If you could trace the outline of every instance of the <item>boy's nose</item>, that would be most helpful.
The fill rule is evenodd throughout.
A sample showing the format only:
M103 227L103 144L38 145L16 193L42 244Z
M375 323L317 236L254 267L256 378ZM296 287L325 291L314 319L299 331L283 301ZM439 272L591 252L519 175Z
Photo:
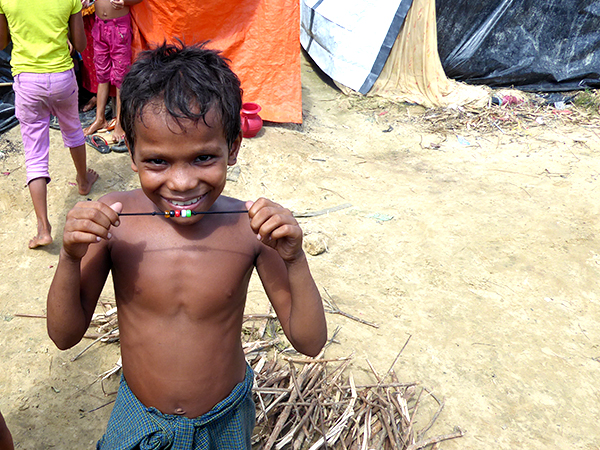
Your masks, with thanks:
M183 192L191 190L195 188L198 184L198 180L191 169L187 167L179 167L172 169L167 185L170 190L174 191Z

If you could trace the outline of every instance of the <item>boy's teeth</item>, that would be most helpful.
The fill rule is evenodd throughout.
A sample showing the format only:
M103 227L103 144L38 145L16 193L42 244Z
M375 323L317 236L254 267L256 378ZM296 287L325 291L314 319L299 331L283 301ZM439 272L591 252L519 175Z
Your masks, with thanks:
M184 202L180 202L172 200L171 203L176 206L187 206L195 203L200 199L198 198Z

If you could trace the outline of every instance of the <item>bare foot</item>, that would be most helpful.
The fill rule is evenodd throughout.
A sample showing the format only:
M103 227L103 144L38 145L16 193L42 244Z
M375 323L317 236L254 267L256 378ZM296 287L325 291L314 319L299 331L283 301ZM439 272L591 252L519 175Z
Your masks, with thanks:
M119 143L124 140L125 136L124 132L120 125L118 123L111 134L113 143Z
M93 123L83 130L85 136L91 135L92 134L99 130L106 128L108 125L106 119L102 120L96 119Z
M97 173L93 169L88 169L86 175L86 180L82 181L77 178L78 189L80 195L87 195L91 190L92 186L96 181L99 177Z
M51 244L53 240L51 236L50 231L44 231L42 232L38 232L38 235L31 239L28 246L31 249L33 249Z
M82 109L83 112L87 112L95 108L96 106L97 98L98 97L94 96L86 103Z

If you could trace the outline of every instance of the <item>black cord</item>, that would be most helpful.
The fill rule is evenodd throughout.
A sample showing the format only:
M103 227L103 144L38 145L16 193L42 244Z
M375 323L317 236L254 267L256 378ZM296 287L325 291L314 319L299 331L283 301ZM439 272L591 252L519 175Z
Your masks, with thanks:
M119 216L151 216L174 217L180 217L175 215L175 211L171 210L172 211L161 212L155 211L151 212L129 213L118 213ZM248 210L233 210L231 211L201 211L197 212L195 211L191 211L191 215L198 215L221 214L227 214L248 213Z

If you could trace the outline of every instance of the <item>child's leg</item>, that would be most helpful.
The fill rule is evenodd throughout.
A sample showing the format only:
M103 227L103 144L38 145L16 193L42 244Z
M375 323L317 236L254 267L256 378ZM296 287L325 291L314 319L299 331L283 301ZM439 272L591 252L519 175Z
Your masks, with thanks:
M109 93L110 87L110 83L99 83L96 98L96 117L95 121L84 130L84 135L90 135L101 129L106 128L108 125L105 115L105 109L108 102Z
M83 107L81 111L86 112L90 111L96 107L97 99L97 98L96 94L94 94Z
M71 156L73 160L77 173L76 179L80 195L86 195L91 191L92 186L99 176L93 169L87 169L86 158L86 149L84 144L79 146L70 148Z
M36 178L28 183L28 185L37 220L37 235L29 241L29 248L32 249L42 246L48 245L53 242L51 235L51 226L48 219L47 208L47 178Z
M96 172L87 168L86 159L85 137L81 129L81 124L79 119L77 98L78 98L77 86L71 71L60 74L53 75L53 80L51 96L49 100L50 107L53 113L58 118L62 136L65 146L69 147L77 174L76 179L80 195L87 195L98 176Z
M110 73L112 65L110 43L110 39L111 21L105 21L96 17L91 33L93 39L92 43L94 55L94 66L98 83L96 99L96 118L94 122L84 130L85 136L90 135L101 129L105 128L108 126L105 115L105 109L108 101L110 88Z
M0 414L0 450L14 450L13 440L10 432L1 413Z
M29 242L28 247L31 249L51 244L53 240L51 236L51 226L49 222L47 210L47 185L50 180L48 169L49 151L49 131L48 126L44 120L28 123L21 121L21 128L22 136L25 152L28 186L33 204L37 222L37 233Z
M14 84L15 98L15 111L20 124L24 150L27 175L27 181L37 219L37 234L29 243L29 249L52 243L51 232L51 227L48 219L46 201L46 185L50 179L48 169L49 147L49 128L50 110L47 103L47 97L51 86L50 74L43 74L21 73L16 76Z
M117 121L112 135L113 141L118 142L124 138L124 132L120 123L120 88L124 78L128 71L131 64L132 53L131 46L132 36L130 16L128 14L113 21L116 32L111 35L112 38L110 42L111 50L111 54L113 62L110 77L111 84L115 86L117 91L116 100L116 115Z
M112 133L112 138L114 142L121 142L124 138L124 131L121 126L120 120L121 108L120 90L121 89L117 88L116 93L116 110L117 110L115 127Z

